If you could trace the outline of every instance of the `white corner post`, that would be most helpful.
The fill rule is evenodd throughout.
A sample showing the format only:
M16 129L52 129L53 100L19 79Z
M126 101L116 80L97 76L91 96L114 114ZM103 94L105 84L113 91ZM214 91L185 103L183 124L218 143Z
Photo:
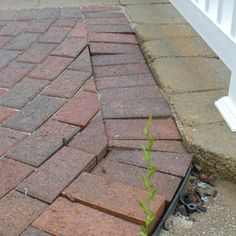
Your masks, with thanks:
M216 101L215 104L218 110L230 128L232 132L236 132L236 0L170 0L175 7L183 16L193 27L206 42L215 52L224 63L231 71L231 78L228 96L223 97Z
M232 132L236 132L236 67L235 70L231 72L231 78L229 92L228 96L223 97L216 101L215 104L218 110L230 128Z

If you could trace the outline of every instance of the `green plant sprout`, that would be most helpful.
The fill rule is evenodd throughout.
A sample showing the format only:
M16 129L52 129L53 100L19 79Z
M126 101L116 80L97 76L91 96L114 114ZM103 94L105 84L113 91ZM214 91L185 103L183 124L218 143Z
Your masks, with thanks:
M143 211L146 217L144 226L142 224L140 235L143 236L148 236L150 232L149 233L149 228L155 218L155 213L151 211L150 206L151 201L153 200L157 193L158 189L153 187L152 180L152 178L156 170L156 168L152 163L151 151L154 143L154 140L151 133L152 121L152 117L149 117L147 124L144 130L146 138L147 138L147 145L143 147L143 149L144 157L147 163L147 169L146 173L141 175L141 178L146 190L146 198L144 201L140 201L139 204L140 207Z

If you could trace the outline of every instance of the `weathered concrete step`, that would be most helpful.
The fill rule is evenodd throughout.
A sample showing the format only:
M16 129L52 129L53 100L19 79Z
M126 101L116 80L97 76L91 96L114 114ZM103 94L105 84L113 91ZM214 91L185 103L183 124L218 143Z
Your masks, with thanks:
M81 203L92 207L108 213L136 224L145 224L145 216L142 210L139 206L138 201L145 201L146 197L146 192L138 188L114 181L108 178L100 176L93 175L88 173L82 173L63 193L64 196L69 196ZM165 196L157 195L153 200L151 204L151 208L154 213L155 211L155 219L153 223L153 226L158 222L164 211L165 205Z

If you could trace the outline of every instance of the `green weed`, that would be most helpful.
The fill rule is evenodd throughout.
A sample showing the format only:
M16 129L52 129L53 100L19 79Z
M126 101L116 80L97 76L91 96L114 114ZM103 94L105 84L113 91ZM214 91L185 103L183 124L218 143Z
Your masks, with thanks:
M155 218L155 213L151 211L150 206L151 201L153 200L157 193L157 188L154 188L152 182L152 178L156 170L156 168L152 163L151 151L154 143L154 140L151 133L152 119L152 117L150 117L147 122L147 124L145 130L144 130L146 138L147 138L147 142L146 146L143 147L143 151L145 159L147 163L147 169L146 173L141 175L141 178L146 190L146 198L144 201L140 201L139 204L140 207L143 211L146 217L145 223L146 224L142 225L140 235L143 236L148 236L150 232L149 233L149 228Z

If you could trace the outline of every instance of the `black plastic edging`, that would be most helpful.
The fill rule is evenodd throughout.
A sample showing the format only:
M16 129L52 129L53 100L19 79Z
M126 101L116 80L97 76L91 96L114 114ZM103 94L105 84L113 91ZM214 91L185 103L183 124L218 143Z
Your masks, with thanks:
M192 167L192 165L191 165L188 170L176 194L175 195L174 199L172 201L169 205L166 212L161 220L158 224L155 230L152 235L153 236L158 236L165 223L170 215L174 210L177 204L178 204L179 198L183 192L184 190L191 173Z

